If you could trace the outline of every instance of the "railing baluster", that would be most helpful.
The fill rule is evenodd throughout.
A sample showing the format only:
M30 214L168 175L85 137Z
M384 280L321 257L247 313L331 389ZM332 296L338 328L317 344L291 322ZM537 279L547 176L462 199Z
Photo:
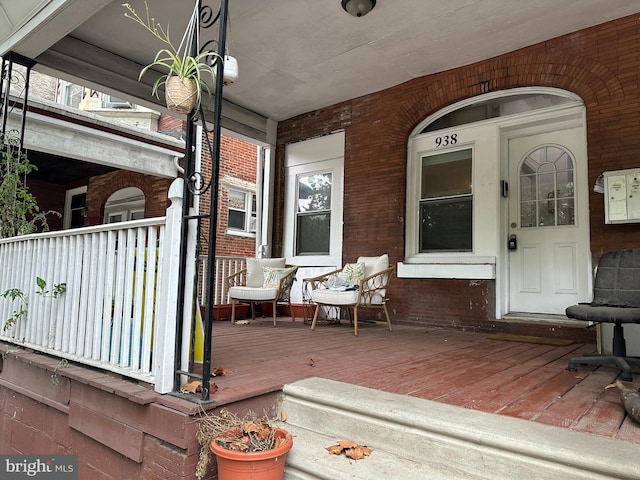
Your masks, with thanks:
M57 237L51 241L53 241L53 247L55 251L54 255L51 256L55 258L51 278L52 285L54 285L66 282L66 266L63 261L64 257L62 256L63 246L63 238ZM55 309L52 309L51 321L49 325L47 347L54 349L56 348L57 337L56 334L58 325L62 325L64 312L64 295L55 300Z
M75 264L75 259L71 252L73 252L73 237L64 237L62 247L62 254L65 265L65 270L68 275L64 277L67 284L67 290L64 295L63 299L64 303L64 317L60 326L62 330L61 335L61 345L59 348L61 352L68 353L69 351L69 343L71 340L71 332L69 331L71 326L71 313L73 309L73 297L71 293L71 288L73 285L73 268Z
M143 325L143 318L142 318L145 289L144 283L147 267L147 240L146 229L138 227L136 235L136 246L135 259L134 282L133 309L132 322L131 343L130 347L131 351L131 356L130 367L135 370L140 369L141 332Z
M43 270L42 278L47 284L45 289L49 292L43 297L36 297L36 301L42 305L42 315L39 316L38 323L42 332L42 347L51 348L53 344L53 335L52 326L54 322L51 317L53 313L53 303L51 299L53 288L53 273L55 269L55 256L53 246L53 239L49 238L44 238L42 242L42 252L44 257L45 263Z
M156 273L157 267L157 259L159 246L157 246L158 236L158 230L155 226L151 226L148 230L146 261L146 272L144 290L144 309L142 323L141 358L139 368L144 373L149 373L151 369L150 361L152 344L151 343L153 328L154 309L149 307L155 303L155 296L157 288L157 277Z
M69 334L68 344L66 352L76 356L77 352L79 309L79 300L81 296L82 264L83 245L84 241L83 236L79 235L72 238L69 253L73 261L70 267L70 272L72 276L71 284L72 288L70 292L68 291L66 297L72 299L70 314L65 316L65 329Z
M111 357L111 339L114 317L114 311L115 307L114 302L116 267L116 250L117 232L112 231L108 232L107 251L105 258L106 262L105 285L103 301L103 322L101 335L102 339L101 355L100 358L102 362L108 363Z
M90 335L88 340L92 342L91 353L91 359L96 360L100 360L101 348L101 342L105 319L104 312L104 303L106 274L107 252L107 232L97 232L95 235L97 248L97 252L94 252L94 257L96 261L96 267L95 300L93 303L93 309L90 313L94 320Z
M37 260L39 252L39 245L42 239L37 239L28 243L25 253L25 258L27 266L24 281L26 284L25 293L29 301L29 308L26 318L19 320L19 323L23 323L24 337L32 339L35 345L39 345L38 336L39 332L36 324L39 313L39 302L36 302L36 277L39 273L37 269Z
M83 242L81 265L80 271L81 271L80 293L77 300L78 304L77 330L77 334L75 351L76 355L90 357L90 349L86 349L87 343L87 321L89 305L89 299L94 295L90 285L94 270L91 268L92 259L91 251L92 243L90 234L81 236Z

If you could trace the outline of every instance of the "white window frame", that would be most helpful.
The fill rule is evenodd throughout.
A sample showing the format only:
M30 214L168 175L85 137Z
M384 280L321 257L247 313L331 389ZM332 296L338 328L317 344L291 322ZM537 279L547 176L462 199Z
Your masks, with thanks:
M491 124L464 126L418 135L410 139L408 151L407 169L406 225L405 248L405 259L398 266L398 276L414 278L457 278L490 279L495 278L495 266L498 244L497 234L500 220L499 215L488 216L486 212L499 212L499 197L496 193L499 185L499 163L491 159L498 148L498 128ZM427 155L451 152L472 149L472 244L473 248L471 252L419 252L419 207L421 192L421 178L422 158Z
M229 227L228 220L227 218L226 234L255 238L257 226L257 195L255 191L250 191L235 187L229 187L227 191L228 193L227 200L228 198L227 209L228 214L231 210L240 211L240 209L232 208L229 201L231 191L245 195L245 207L244 211L245 217L244 227L243 230ZM252 211L252 205L256 204L256 210ZM253 219L253 229L250 228Z
M83 98L82 98L84 90L82 86L63 80L58 80L58 89L56 102L63 105L70 107L78 108ZM76 105L73 104L72 98L74 93L79 93L80 97ZM78 89L78 92L73 92L74 87Z
M283 244L283 253L289 263L301 266L326 267L337 267L342 265L343 204L344 160L344 132L337 133L288 145L285 156L286 171L285 190L285 222ZM298 196L297 187L299 177L328 172L332 173L330 244L329 254L323 255L296 255L296 236L297 200Z
M105 205L104 210L103 222L106 224L111 223L111 218L117 215L121 215L121 221L129 221L134 214L142 212L144 216L145 198L141 190L136 187L126 187L115 192L110 196Z
M422 198L422 183L424 163L425 159L433 159L442 155L451 154L455 154L458 152L469 152L471 157L470 173L472 177L473 171L473 148L464 147L457 149L450 149L443 151L432 152L428 155L420 155L420 164L418 168L418 172L420 183L417 202L418 221L420 217L420 210L422 206L436 201L443 202L450 201L456 199L470 199L473 209L473 199L474 195L473 186L473 181L468 193L454 195L453 197L443 194L427 198ZM423 253L444 253L449 254L468 253L469 250L461 250L450 249L430 252L420 252ZM418 224L418 239L418 250L420 247L420 235L424 233ZM471 237L471 251L473 251L473 234ZM440 161L436 163L444 163L449 164L451 161ZM473 230L473 217L471 220L471 227ZM432 160L430 166L434 165Z
M72 214L71 203L74 196L87 193L87 185L67 190L65 194L65 202L63 222L63 228L67 229L71 228L71 222ZM87 206L82 207L86 210Z
M103 100L104 108L119 109L132 109L133 107L132 103L124 99L119 98L109 94L103 94Z

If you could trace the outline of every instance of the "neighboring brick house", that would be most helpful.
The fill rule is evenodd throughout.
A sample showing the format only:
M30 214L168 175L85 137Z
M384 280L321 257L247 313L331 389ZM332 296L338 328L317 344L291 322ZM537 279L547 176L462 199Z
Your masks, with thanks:
M93 225L114 221L163 216L169 203L167 193L171 179L139 173L131 170L108 168L96 168L83 175L66 178L63 172L53 182L47 180L47 175L34 175L29 180L29 188L38 199L42 209L63 212L63 218L51 217L49 221L51 229ZM245 257L255 255L256 185L257 146L244 140L223 134L221 141L221 157L220 174L222 179L219 198L217 244L217 255ZM119 125L165 134L179 140L184 140L186 125L184 120L155 112L129 103L110 96L41 74L33 71L29 93L31 102L41 99L58 103L109 119L116 131ZM208 182L211 172L211 161L207 149L202 148L202 171ZM29 156L35 164L46 161L39 152L32 150ZM206 193L200 201L201 211L207 212L211 198ZM116 206L110 207L110 198L116 198ZM69 202L82 203L71 208ZM74 170L74 166L67 166L68 171ZM91 118L84 121L91 126ZM126 198L117 198L118 192ZM79 213L73 216L74 207ZM60 158L61 164L64 168L64 159ZM228 198L231 191L231 204ZM232 219L229 224L230 210ZM178 157L182 152L176 151Z

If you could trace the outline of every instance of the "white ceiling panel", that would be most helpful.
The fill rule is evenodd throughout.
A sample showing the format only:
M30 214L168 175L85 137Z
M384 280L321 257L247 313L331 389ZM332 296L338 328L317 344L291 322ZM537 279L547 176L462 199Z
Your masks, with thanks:
M417 77L465 65L624 16L640 12L640 0L537 0L533 1L489 0L378 0L376 7L365 17L355 18L343 11L338 0L230 0L230 20L228 26L228 52L238 58L240 77L236 84L224 89L225 100L265 117L280 120L399 84ZM12 49L26 56L34 55L44 69L55 69L57 64L65 64L64 74L121 91L126 95L142 95L136 74L143 65L152 61L161 44L140 26L125 18L121 0L72 0L53 2L38 0L0 0L0 54ZM194 3L183 0L148 0L151 15L162 24L169 22L172 39L178 43ZM17 42L1 44L1 38L8 38L4 27L11 18L33 15L33 11L51 3L64 3L67 8L60 8ZM141 15L146 15L144 0L129 0ZM203 30L202 41L217 38L217 33ZM220 0L203 0L203 4L217 10ZM101 60L101 51L110 55L109 61ZM68 37L56 47L57 37ZM75 18L63 21L72 11ZM75 57L65 59L72 49Z

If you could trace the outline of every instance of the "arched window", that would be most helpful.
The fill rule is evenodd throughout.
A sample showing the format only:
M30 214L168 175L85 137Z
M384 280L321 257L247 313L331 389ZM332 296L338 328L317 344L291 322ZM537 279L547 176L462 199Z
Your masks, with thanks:
M460 107L433 119L421 129L419 133L426 133L453 127L517 114L545 108L567 104L573 102L574 98L543 92L520 93L516 92L502 92L502 96L496 97L492 94L484 95Z
M561 147L553 145L548 145L539 147L528 153L522 161L519 173L520 191L520 223L522 228L568 225L575 225L574 202L574 162L569 152Z
M110 196L105 204L104 211L104 223L114 223L124 221L135 220L144 218L145 198L143 191L135 187L126 187L115 192Z

